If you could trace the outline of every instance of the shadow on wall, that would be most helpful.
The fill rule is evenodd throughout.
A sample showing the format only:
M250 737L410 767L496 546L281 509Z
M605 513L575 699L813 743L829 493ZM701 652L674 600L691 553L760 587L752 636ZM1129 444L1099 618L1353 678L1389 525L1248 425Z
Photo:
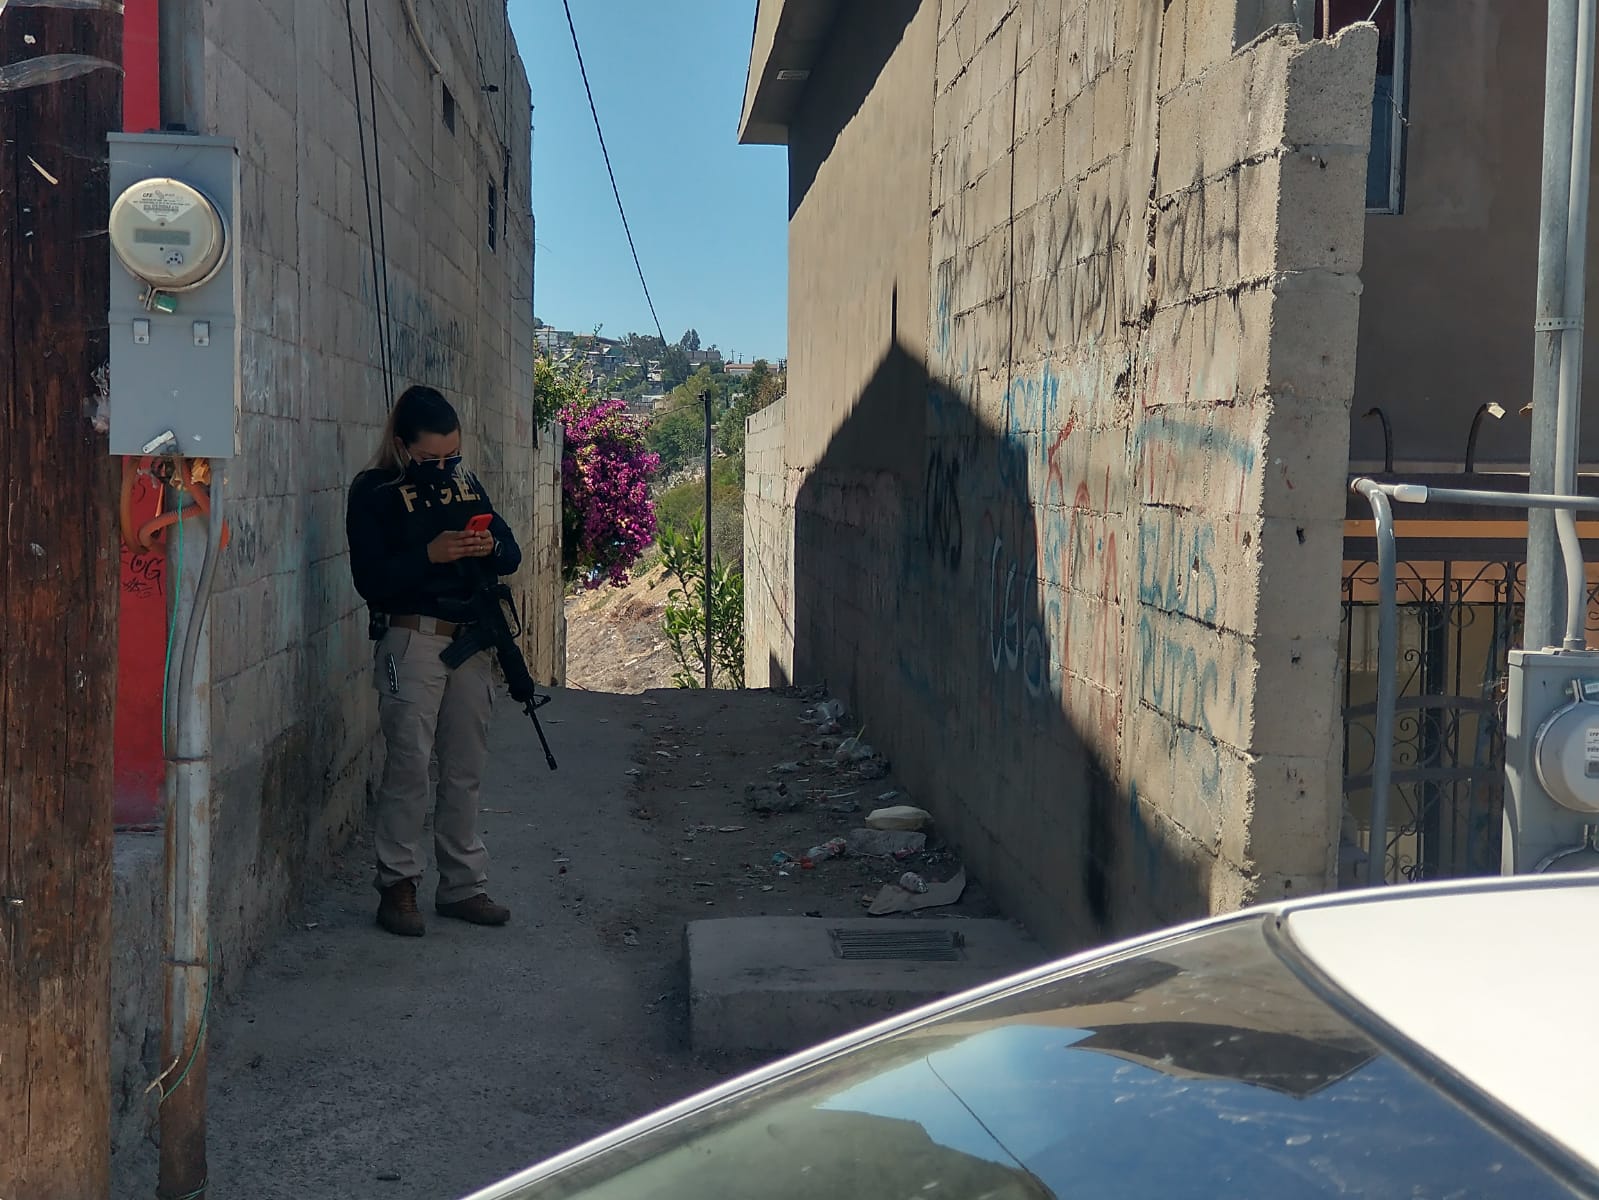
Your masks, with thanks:
M1121 604L1073 606L1074 593L1119 589L1115 525L1089 513L1094 497L1066 493L1054 456L1071 432L1044 419L1024 436L1004 434L931 376L922 360L896 342L883 359L796 498L794 557L794 673L797 683L824 682L865 722L868 739L893 757L895 768L1003 905L1057 950L1076 947L1205 911L1208 885L1203 865L1168 848L1132 793L1118 786L1124 637Z

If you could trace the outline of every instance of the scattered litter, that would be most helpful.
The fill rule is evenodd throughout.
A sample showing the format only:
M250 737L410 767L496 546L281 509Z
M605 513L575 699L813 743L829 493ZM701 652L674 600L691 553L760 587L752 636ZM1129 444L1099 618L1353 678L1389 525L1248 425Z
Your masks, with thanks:
M854 775L862 781L870 781L886 778L889 773L889 763L881 757L873 757L856 763L851 768Z
M641 768L635 767L627 770L625 774L631 777L637 777L643 775L643 771Z
M835 752L835 756L839 761L852 762L860 762L876 757L875 750L857 736L848 738L841 742Z
M511 815L513 810L497 808L480 808L480 813L504 815Z
M556 857L553 861L558 864L569 864L572 860L568 857Z
M629 929L624 932L622 940L627 946L635 946L639 945L639 938L636 930Z
M827 842L810 848L803 857L801 861L802 867L809 869L819 862L843 856L847 852L848 844L844 838L835 837Z
M670 752L664 751L656 751L656 756L668 759L674 758Z
M771 892L775 890L773 885L761 885L759 889L763 892Z
M898 882L899 887L905 891L920 894L926 894L929 890L929 885L920 875L914 872L905 872Z
M922 852L926 844L925 833L892 830L854 829L847 836L847 846L849 854L864 857L890 857L903 858Z
M932 824L933 817L924 809L907 805L899 805L874 810L866 817L865 824L872 829L910 831L924 830Z
M786 762L775 765L769 769L769 774L780 775L795 775L800 773L803 769L802 763L796 762Z
M778 851L772 855L771 861L774 866L781 866L794 860L785 851Z
M744 831L746 827L742 825L726 825L717 827L717 832L724 833L732 833Z
M710 888L716 885L710 881L696 881L693 885L694 887L705 888Z
M858 800L843 800L829 806L829 812L836 814L853 814L859 812L861 806Z
M869 908L870 914L875 916L914 911L928 908L945 906L957 902L963 893L966 885L965 873L963 868L947 882L924 884L926 891L911 891L897 884L885 885Z
M304 924L303 928L308 931L318 929L320 922L309 922Z
M840 721L844 714L844 706L839 700L830 699L824 701L808 711L801 719L814 724L821 724Z
M397 1182L401 1181L402 1177L399 1173L390 1171L378 1172L375 1177L377 1181L388 1182Z
M806 807L806 801L802 796L791 793L785 783L753 783L746 786L745 793L746 802L753 811L764 813L785 813L798 811Z

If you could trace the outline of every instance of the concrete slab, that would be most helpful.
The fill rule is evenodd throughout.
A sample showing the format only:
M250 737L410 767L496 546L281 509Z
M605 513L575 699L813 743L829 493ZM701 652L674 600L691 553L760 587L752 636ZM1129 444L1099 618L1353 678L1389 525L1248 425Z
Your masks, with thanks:
M689 971L691 1040L696 1052L795 1051L913 1008L1046 962L1051 957L1017 926L1000 920L944 919L885 920L881 919L760 918L700 920L686 926L686 951ZM942 958L901 957L936 953Z

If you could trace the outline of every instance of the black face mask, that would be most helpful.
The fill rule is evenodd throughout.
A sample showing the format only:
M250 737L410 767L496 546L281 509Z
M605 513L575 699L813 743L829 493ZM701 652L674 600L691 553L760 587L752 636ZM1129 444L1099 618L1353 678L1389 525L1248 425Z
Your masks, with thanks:
M411 460L406 469L407 477L417 484L426 485L445 485L454 479L460 467L461 459L460 455L454 455L442 460Z

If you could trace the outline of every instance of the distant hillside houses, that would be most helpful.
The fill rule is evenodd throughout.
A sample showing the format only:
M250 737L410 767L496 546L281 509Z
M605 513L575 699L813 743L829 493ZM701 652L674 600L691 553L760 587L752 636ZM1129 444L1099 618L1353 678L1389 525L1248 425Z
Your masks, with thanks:
M558 329L535 319L534 340L539 353L563 362L581 362L585 379L592 385L608 391L612 388L626 392L631 405L643 409L650 405L659 407L670 390L666 376L667 364L662 358L639 359L634 351L638 342L604 337L597 334ZM690 374L707 368L714 374L726 374L736 381L748 379L755 371L755 362L729 362L718 347L688 351L670 346L668 354L681 354L680 365L685 359ZM774 367L780 373L787 364L780 362Z

